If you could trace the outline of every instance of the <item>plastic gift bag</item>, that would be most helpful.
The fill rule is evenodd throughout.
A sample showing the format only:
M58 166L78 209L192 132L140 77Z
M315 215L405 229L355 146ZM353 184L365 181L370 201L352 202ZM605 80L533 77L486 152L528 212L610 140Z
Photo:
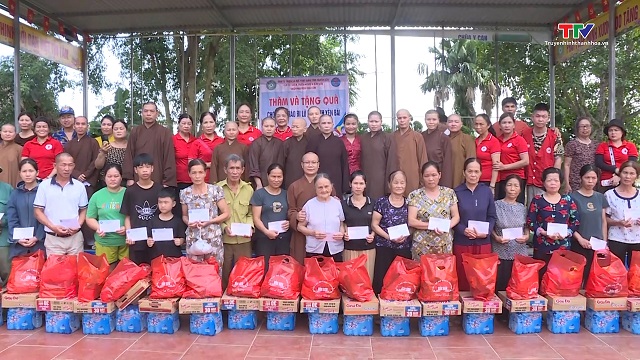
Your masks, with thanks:
M41 273L41 281L39 295L40 298L48 298L67 299L76 297L78 289L77 264L77 255L49 255L45 263Z
M177 258L165 257L161 255L152 260L151 265L152 272L151 275L151 292L149 297L155 299L173 298L182 296L186 288L185 277L182 267L182 262L181 258Z
M215 258L211 257L203 262L199 262L188 258L181 258L186 284L186 289L181 297L185 298L199 298L219 297L223 294L221 277L219 264Z
M271 256L269 260L269 267L261 287L261 296L270 298L294 300L300 296L302 281L304 274L304 267L292 257L288 255L281 255L277 256Z
M330 300L340 298L338 275L338 270L333 258L321 256L313 256L304 260L305 268L304 278L301 292L304 299L313 300Z
M541 260L537 260L530 257L517 254L514 258L510 280L506 289L507 297L514 300L523 300L536 298L538 296L539 288L539 271L545 266L545 262Z
M594 298L603 297L627 297L628 293L628 281L627 277L628 273L626 268L621 260L608 250L599 250L594 253L593 261L585 288L586 296Z
M194 242L188 247L187 252L191 255L198 256L207 255L213 253L214 249L210 243L203 239L201 234L202 230L200 228L199 234L196 241Z
M458 280L455 255L451 254L427 254L420 257L421 273L421 282L418 297L421 301L450 301L459 299L459 293Z
M106 279L109 273L109 264L105 255L98 256L86 253L80 253L78 256L78 301L85 302L96 300L99 296Z
M116 267L107 278L100 294L101 301L106 302L110 302L115 301L122 297L128 291L140 280L144 279L150 275L150 267L146 264L137 265L129 259L125 258L120 261Z
M640 251L632 251L628 274L628 285L629 297L640 297Z
M469 283L471 293L474 299L486 301L495 297L495 290L497 275L497 269L499 261L498 255L494 253L486 254L474 254L462 253L462 261L467 279Z
M41 272L45 262L44 252L41 249L33 253L14 257L11 263L11 270L7 285L7 291L11 294L17 294L38 292L40 286Z
M371 283L371 280L366 267L367 258L367 254L363 254L354 259L337 264L338 272L339 286L349 298L362 302L369 301L375 296Z
M567 250L556 250L553 253L541 282L541 294L552 296L574 297L578 295L582 284L584 268L586 264L586 259L583 255Z
M255 298L260 297L262 283L264 276L264 256L254 258L240 257L236 263L230 274L228 282L227 293L232 296Z
M386 273L383 279L383 286L379 297L386 300L407 301L415 298L420 285L421 277L421 273L420 262L402 257L396 256Z

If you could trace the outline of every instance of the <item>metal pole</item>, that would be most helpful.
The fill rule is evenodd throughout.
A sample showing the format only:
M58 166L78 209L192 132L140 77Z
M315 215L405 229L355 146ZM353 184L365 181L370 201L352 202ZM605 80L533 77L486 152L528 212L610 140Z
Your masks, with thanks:
M134 76L133 53L133 38L130 38L130 92L130 96L129 96L131 104L130 105L130 117L129 121L130 125L133 125L134 119Z
M396 72L395 49L396 51L395 44L395 34L392 30L390 37L390 48L391 64L390 62L391 70L391 105L392 131L396 131Z
M82 74L83 78L82 81L83 103L83 113L85 117L89 118L88 95L88 42L86 36L84 34L82 45L82 54L83 58L82 67Z
M344 65L343 63L344 73L346 75L348 75L348 65L347 46L347 35L345 34L343 34L343 47Z
M555 50L553 44L548 47L549 51L549 73L550 95L550 99L549 103L550 111L550 126L554 129L556 124L555 117L555 67Z
M200 39L198 35L192 37L195 45L195 49L194 53L195 55L193 59L191 59L192 65L194 67L193 90L194 113L193 115L194 119L198 114L197 101L197 71L199 63L198 50L199 52L199 41ZM206 111L209 109L205 110Z
M231 106L229 110L229 119L232 119L232 114L235 110L236 104L236 65L235 61L236 55L236 35L231 35L230 58L230 94Z
M499 50L498 45L499 47L498 41L497 42L494 38L494 46L495 68L495 75L496 97L496 105L495 103L496 109L496 119L498 119L500 115L500 109L498 99L499 101L499 93L498 95L499 83Z
M615 24L615 5L611 5L609 11L609 32L608 37L609 59L609 103L609 120L616 118L616 58L615 47L616 43Z
M290 52L289 65L289 75L290 77L293 76L293 34L290 34L290 41L289 48Z
M181 73L180 82L180 105L182 114L187 112L185 105L185 59L186 55L184 50L184 46L187 39L183 36L180 36L181 42L180 41L181 46L179 49L181 57L181 68L180 75Z
M14 119L17 130L18 128L19 130L18 117L22 110L21 105L20 80L20 23L19 19L20 9L20 0L15 0L15 12L13 18L14 42L13 41L14 53Z
M374 34L374 58L375 78L375 84L376 104L376 110L379 111L379 106L378 85L378 72L377 51L377 35Z

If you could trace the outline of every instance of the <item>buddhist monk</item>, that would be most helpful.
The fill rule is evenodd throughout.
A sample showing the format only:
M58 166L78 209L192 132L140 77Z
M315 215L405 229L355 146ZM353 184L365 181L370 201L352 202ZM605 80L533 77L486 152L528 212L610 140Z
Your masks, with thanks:
M393 135L382 131L382 115L377 111L372 111L368 116L368 126L369 132L361 136L361 166L367 180L366 194L374 201L389 193L388 182L388 178L390 174L398 169L397 147Z
M405 109L401 109L396 112L398 129L393 134L397 148L398 167L406 174L406 182L405 197L412 191L420 188L422 175L420 171L422 165L428 162L426 148L422 135L411 129L410 124L412 117L409 111Z
M435 161L439 166L441 170L441 177L439 183L439 185L453 188L453 179L452 156L451 142L450 138L439 129L439 113L435 110L428 110L425 115L425 124L427 129L421 133L422 135L426 146L428 158L431 161Z
M307 147L307 152L313 152L318 155L320 163L320 172L328 174L336 192L340 196L348 192L350 188L349 181L349 168L347 151L342 140L333 134L334 123L331 115L322 115L320 118L320 127L321 135L310 137Z
M276 128L276 123L273 118L267 117L262 120L262 135L252 143L249 149L249 176L256 186L256 189L260 189L268 183L267 168L272 164L276 163L283 164L283 142L274 136Z
M304 173L302 168L300 165L308 143L308 139L305 133L306 129L306 121L301 118L295 118L292 122L291 127L293 136L285 141L283 146L284 160L284 164L285 169L284 174L284 184L286 190L294 181L302 177Z

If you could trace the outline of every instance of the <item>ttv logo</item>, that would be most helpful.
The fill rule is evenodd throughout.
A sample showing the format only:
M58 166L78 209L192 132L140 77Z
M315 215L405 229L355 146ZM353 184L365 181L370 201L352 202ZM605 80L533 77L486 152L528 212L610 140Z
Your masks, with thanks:
M565 39L579 39L581 38L586 39L594 27L594 24L590 23L585 24L581 23L560 23L557 25L557 29L562 32L562 37Z

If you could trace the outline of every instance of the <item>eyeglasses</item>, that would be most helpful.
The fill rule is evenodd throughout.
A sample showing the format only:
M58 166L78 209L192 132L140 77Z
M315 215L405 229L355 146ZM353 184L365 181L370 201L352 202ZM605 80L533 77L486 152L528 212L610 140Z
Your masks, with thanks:
M304 161L303 164L306 165L315 165L319 163L319 161Z

